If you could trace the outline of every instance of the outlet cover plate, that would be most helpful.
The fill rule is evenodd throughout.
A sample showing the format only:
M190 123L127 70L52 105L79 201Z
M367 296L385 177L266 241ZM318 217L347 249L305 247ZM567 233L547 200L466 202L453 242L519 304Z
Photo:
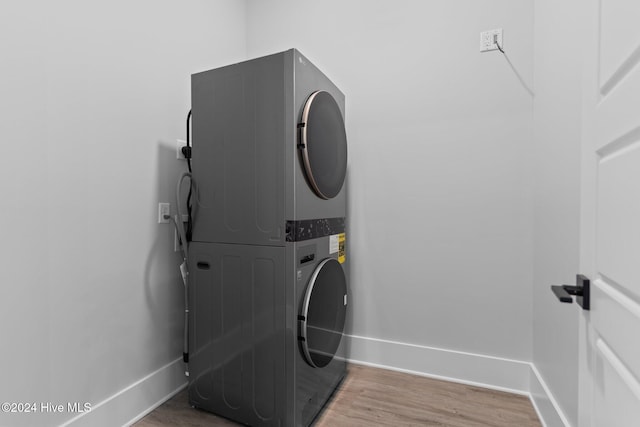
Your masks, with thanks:
M186 160L181 150L183 149L181 148L187 146L186 141L178 139L176 141L176 158L180 160Z
M171 222L170 221L170 203L159 203L158 206L158 223L162 224Z
M489 51L498 50L498 47L494 41L497 40L497 42L502 49L504 49L503 38L503 28L480 32L480 52L485 52Z

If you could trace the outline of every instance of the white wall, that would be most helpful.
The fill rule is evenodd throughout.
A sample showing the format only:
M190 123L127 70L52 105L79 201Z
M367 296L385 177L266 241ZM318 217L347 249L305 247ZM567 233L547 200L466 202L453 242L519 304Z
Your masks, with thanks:
M2 348L0 355L0 402L89 402L94 405L93 418L84 417L86 425L123 425L160 390L163 394L184 382L180 365L182 320L182 289L177 266L180 259L173 251L173 227L156 224L158 201L174 202L175 179L186 166L175 159L175 138L185 138L185 118L190 106L190 73L245 59L245 3L232 0L174 2L170 1L135 1L85 2L80 0L15 2L1 10L0 19L0 132L3 142L0 170L3 232L0 261ZM75 414L33 414L15 415L0 413L0 425L54 425L69 419ZM131 394L154 382L154 386L131 399Z
M581 41L577 26L580 21L578 11L582 8L579 0L559 2L551 0L535 0L535 74L536 96L534 106L535 187L534 242L534 284L533 289L534 311L534 363L566 421L577 426L578 386L578 322L580 311L578 306L559 303L550 290L549 285L565 283L574 285L579 263L580 165L581 89ZM549 426L562 425L563 421L554 415L553 401L546 394L534 393L534 397Z
M0 169L4 228L0 270L3 350L0 354L0 401L91 402L95 408L85 425L118 425L154 403L181 381L181 289L171 227L155 224L158 201L173 201L174 180L186 166L174 160L174 139L184 137L190 73L297 46L346 92L350 154L349 175L353 309L349 332L366 344L363 359L376 361L382 348L401 348L388 362L399 368L412 368L401 343L442 353L443 359L480 360L466 354L534 362L566 417L573 423L577 412L577 372L571 369L577 349L575 311L554 301L547 285L572 280L577 268L578 121L575 34L566 30L575 1L562 6L543 0L521 0L397 1L393 2L260 0L241 1L133 2L117 1L99 5L68 1L17 3L0 14L0 133L4 140ZM506 55L478 52L479 31L504 27ZM72 418L68 415L0 415L0 425L52 425ZM430 358L421 365L425 372L438 373ZM536 101L530 95L535 58ZM538 395L535 401L543 410L551 404ZM376 347L377 339L394 341Z
M247 42L249 58L296 47L327 74L346 93L349 148L349 208L352 302L351 335L526 361L531 360L532 211L530 165L532 134L532 96L520 81L532 86L533 1L529 0L393 1L247 1ZM503 27L505 48L512 65L499 52L479 53L479 31ZM395 360L396 367L410 369L411 362ZM367 353L364 361L374 361L378 355Z

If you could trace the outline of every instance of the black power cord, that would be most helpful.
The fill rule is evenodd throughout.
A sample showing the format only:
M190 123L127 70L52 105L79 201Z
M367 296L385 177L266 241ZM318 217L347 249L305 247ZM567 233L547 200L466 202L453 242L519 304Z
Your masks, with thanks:
M192 155L190 140L190 125L192 114L191 109L188 113L186 121L186 146L182 148L182 152L185 157L186 158L189 172L190 174L192 172L191 161L191 153ZM187 228L185 233L186 235L187 242L192 241L192 230L193 226L192 215L192 192L193 184L194 183L190 182L189 191L187 197Z
M494 34L493 37L493 41L499 51L503 54L505 54L504 50L503 49L500 45L498 41L498 34Z
M181 151L187 161L188 169L190 173L192 172L191 163L191 156L190 133L190 124L192 113L191 109L188 113L186 121L186 146L182 147Z

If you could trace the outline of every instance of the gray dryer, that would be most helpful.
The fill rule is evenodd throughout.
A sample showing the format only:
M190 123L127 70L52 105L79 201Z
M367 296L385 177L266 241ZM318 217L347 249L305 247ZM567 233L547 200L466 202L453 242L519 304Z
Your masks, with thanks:
M193 241L242 243L264 245L281 245L285 243L287 221L296 221L346 217L346 185L347 147L344 123L344 96L333 83L296 49L192 75L193 178L197 186L198 202L194 209Z

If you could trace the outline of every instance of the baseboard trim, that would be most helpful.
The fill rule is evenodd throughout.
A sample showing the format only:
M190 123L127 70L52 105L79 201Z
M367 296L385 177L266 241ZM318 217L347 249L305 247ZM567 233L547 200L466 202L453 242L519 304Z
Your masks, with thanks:
M534 364L530 362L472 353L353 335L345 335L349 363L365 365L464 384L523 395L529 398L544 427L572 427Z
M534 364L531 364L530 395L530 399L544 427L572 427L563 411Z
M516 360L465 352L418 345L353 335L347 335L349 360L353 363L384 368L434 378L524 395L529 395L530 363Z
M343 342L347 349L347 360L351 363L381 368L469 385L524 395L529 397L544 427L572 427L534 364L528 362L486 355L352 335L345 335ZM81 414L64 423L60 427L105 426L121 425L128 426L138 421L184 388L187 384L181 358L178 358L101 402L93 406L90 412Z
M129 426L145 416L181 390L188 384L184 374L184 365L180 357L146 376L104 400L92 406L91 411L80 414L62 424L61 427L103 426L107 427L120 425Z

